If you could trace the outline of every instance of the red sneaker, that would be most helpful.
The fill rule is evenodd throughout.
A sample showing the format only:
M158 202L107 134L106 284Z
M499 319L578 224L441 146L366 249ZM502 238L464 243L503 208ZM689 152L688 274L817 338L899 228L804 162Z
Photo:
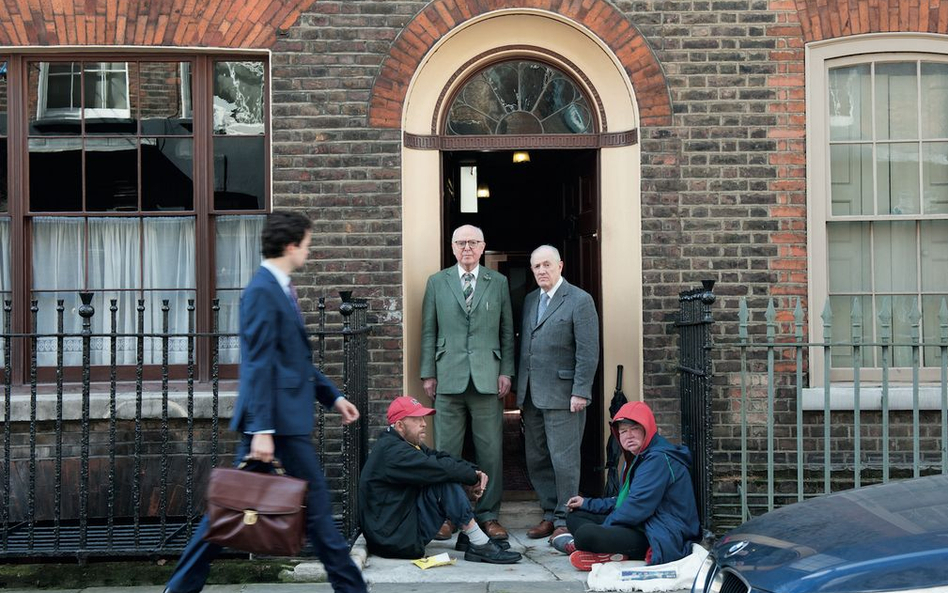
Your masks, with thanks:
M615 553L598 553L576 550L570 554L570 562L577 570L584 571L590 571L594 564L618 561L623 561L629 559L626 555Z

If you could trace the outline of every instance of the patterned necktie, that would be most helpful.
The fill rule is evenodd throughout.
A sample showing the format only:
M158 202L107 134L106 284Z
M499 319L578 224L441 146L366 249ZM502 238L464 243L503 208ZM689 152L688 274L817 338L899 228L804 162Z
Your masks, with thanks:
M550 301L550 296L546 293L542 293L541 296L537 313L536 321L537 325L541 319L546 311Z
M474 275L469 272L463 274L462 278L463 280L463 286L462 290L466 305L467 312L470 312L473 298L474 287L473 286Z
M298 295L294 285L293 285L291 281L288 285L289 296L294 308L296 311L301 322L305 325L301 309L299 305L298 299Z

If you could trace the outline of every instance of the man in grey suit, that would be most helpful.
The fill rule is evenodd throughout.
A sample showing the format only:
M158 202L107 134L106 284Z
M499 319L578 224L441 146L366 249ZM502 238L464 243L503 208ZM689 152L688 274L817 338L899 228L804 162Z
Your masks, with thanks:
M526 533L531 538L551 537L566 532L566 503L579 489L581 460L580 454L586 416L585 409L590 401L593 383L599 360L599 320L592 297L586 292L568 283L562 276L563 263L556 248L544 244L531 254L530 264L539 288L527 295L524 302L517 389L518 403L522 410L525 432L525 449L528 472L544 513L542 521Z
M485 533L492 539L506 539L508 534L498 520L502 491L503 399L510 390L514 367L514 342L513 317L507 278L500 273L478 266L486 245L482 230L470 225L463 225L452 234L452 248L458 264L429 276L424 297L420 373L425 391L435 402L435 448L461 458L468 416L470 415L477 467L489 476L487 488L475 507L477 519ZM446 522L435 539L446 539L451 536L452 526Z

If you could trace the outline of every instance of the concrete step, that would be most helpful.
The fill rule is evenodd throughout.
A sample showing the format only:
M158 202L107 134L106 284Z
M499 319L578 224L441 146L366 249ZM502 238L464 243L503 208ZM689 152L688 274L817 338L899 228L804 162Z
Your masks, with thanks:
M531 528L541 521L543 513L537 500L504 500L501 505L499 520L502 525L509 529L524 529Z

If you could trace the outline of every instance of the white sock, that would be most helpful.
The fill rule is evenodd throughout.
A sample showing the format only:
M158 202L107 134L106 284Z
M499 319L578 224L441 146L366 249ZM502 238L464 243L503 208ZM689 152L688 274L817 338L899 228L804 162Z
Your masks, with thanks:
M490 540L488 536L483 532L476 522L473 522L473 526L469 529L464 529L463 531L468 537L471 543L475 545L482 545L487 544Z

